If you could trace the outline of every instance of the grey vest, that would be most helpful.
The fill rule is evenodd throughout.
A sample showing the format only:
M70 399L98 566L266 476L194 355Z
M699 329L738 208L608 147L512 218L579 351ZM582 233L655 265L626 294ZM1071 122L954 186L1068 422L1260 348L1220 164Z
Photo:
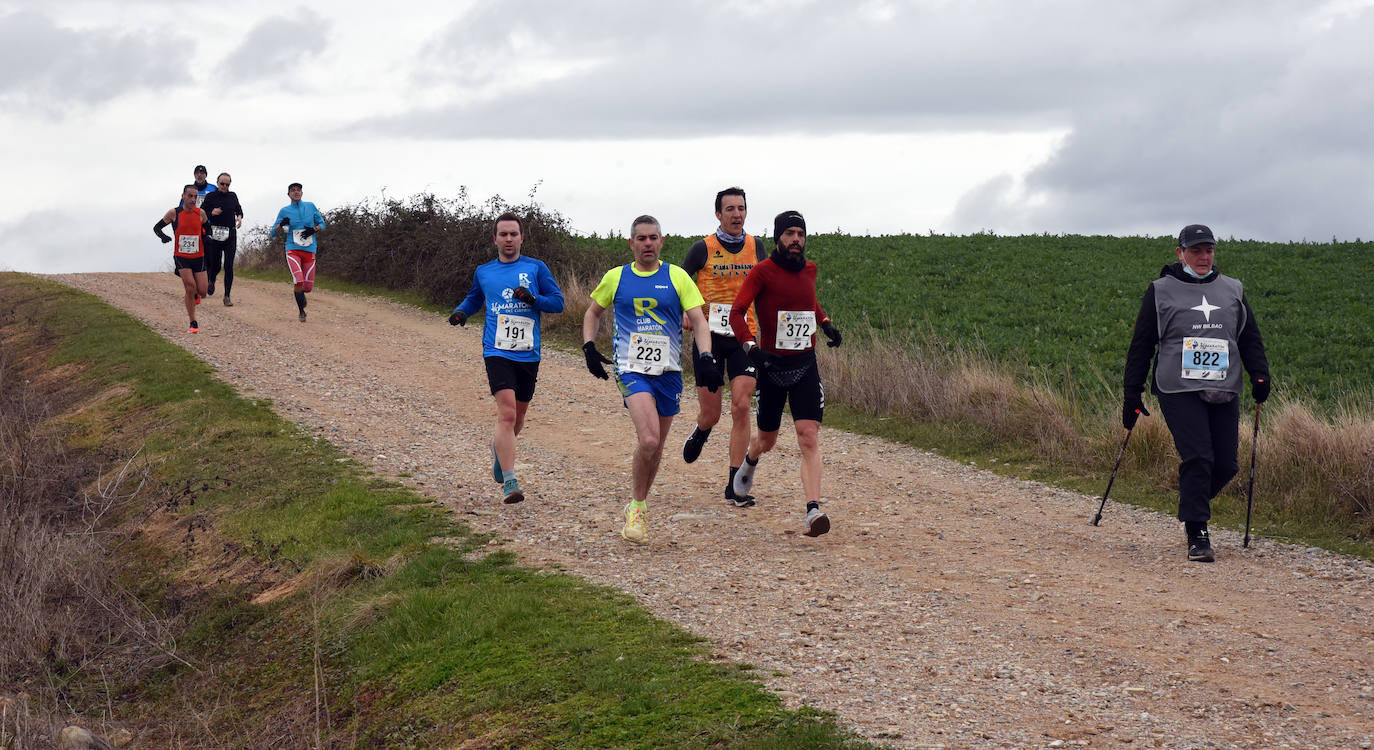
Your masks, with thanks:
M1210 282L1203 284L1188 283L1167 275L1153 281L1159 338L1155 377L1159 392L1170 393L1214 390L1238 394L1242 392L1242 370L1237 339L1247 320L1242 300L1244 288L1238 280L1219 274ZM1185 352L1185 338L1192 344Z

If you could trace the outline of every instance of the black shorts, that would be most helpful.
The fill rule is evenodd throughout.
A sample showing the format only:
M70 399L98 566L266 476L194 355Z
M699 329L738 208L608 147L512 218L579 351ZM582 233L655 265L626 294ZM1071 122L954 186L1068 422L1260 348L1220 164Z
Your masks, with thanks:
M798 355L796 359L805 360L805 364L787 369L770 368L757 379L758 402L757 411L757 427L762 432L773 432L779 430L784 404L789 405L793 419L823 421L824 393L817 363L812 352L805 355Z
M734 337L711 333L711 340L712 353L719 367L723 363L728 381L740 376L757 377L753 366L739 341ZM693 354L694 360L701 353L693 340Z
M179 271L183 269L188 269L195 273L202 273L206 271L204 256L191 258L174 255L174 273L179 275Z
M488 356L484 360L491 392L494 396L498 391L508 389L514 390L516 401L528 403L532 400L539 368L539 362L520 362L497 356Z

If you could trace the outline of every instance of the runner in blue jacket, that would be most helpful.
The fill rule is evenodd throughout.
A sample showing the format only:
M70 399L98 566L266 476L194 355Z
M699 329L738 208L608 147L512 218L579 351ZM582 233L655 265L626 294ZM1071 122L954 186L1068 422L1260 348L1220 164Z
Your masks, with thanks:
M525 497L514 475L516 437L523 427L526 413L534 392L541 356L540 323L542 313L558 314L564 310L564 296L550 271L542 261L521 255L523 228L520 217L508 211L498 217L494 226L494 240L499 256L475 269L472 288L449 317L450 324L461 326L480 309L484 310L483 354L491 392L497 403L497 421L492 444L493 478L503 486L503 500L508 504L521 502Z

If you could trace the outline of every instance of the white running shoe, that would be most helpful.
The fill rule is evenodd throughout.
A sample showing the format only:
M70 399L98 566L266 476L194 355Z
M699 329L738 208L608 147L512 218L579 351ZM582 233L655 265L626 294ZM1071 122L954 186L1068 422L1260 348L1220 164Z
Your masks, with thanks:
M804 534L809 537L817 537L826 533L830 530L830 523L827 515L817 507L808 509L806 515L806 519L805 523L806 527Z

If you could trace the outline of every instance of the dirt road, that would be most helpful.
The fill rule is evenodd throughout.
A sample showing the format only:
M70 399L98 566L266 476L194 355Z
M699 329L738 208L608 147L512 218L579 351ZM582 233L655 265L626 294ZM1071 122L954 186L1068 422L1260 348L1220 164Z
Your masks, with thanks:
M324 291L311 294L309 323L299 323L286 285L238 280L231 309L213 297L203 306L201 335L187 335L176 279L162 273L62 276L59 280L100 296L217 367L221 377L381 471L448 505L474 528L496 533L532 566L558 565L580 576L628 591L654 612L710 639L719 658L759 664L765 682L788 702L834 711L863 735L901 747L1259 747L1370 748L1374 732L1374 565L1261 539L1242 551L1238 534L1216 531L1217 563L1186 564L1181 528L1172 518L1111 505L1101 528L1088 525L1097 499L992 475L907 447L822 428L826 497L834 531L819 539L804 538L798 460L790 425L757 472L758 507L738 510L722 502L727 425L716 431L698 463L686 466L679 455L696 403L686 395L649 508L650 544L634 549L619 538L620 510L628 498L632 428L613 385L588 376L579 356L547 352L516 467L530 500L504 507L490 475L489 433L494 413L480 357L480 330L451 328L439 317L403 306Z

